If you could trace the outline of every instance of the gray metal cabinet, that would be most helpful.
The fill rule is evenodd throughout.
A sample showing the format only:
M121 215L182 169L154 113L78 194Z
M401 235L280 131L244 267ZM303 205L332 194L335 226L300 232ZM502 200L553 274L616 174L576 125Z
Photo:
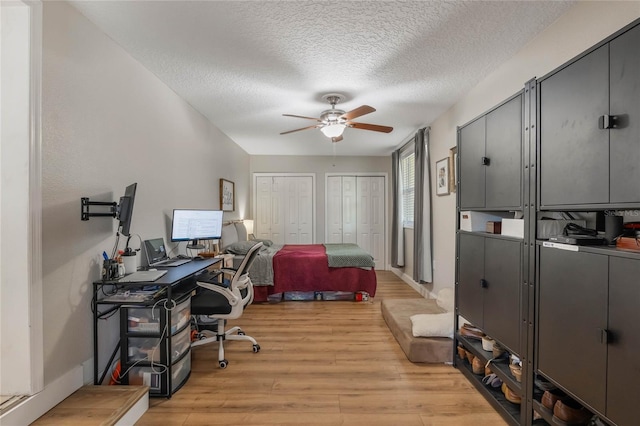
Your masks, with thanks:
M610 113L617 117L615 128L610 131L611 161L610 173L611 177L610 194L610 203L637 203L640 198L640 26L637 26L610 42Z
M539 371L571 392L595 409L604 412L607 374L606 370L607 350L606 339L604 335L607 325L607 303L608 257L604 255L569 251L552 248L541 247L539 259L539 282L537 364Z
M640 42L640 27L636 27L591 52L539 82L540 112L540 203L543 208L564 205L590 205L635 202L640 198L640 123L640 61L638 53Z
M522 252L522 243L517 241L471 234L461 234L459 242L458 312L463 317L516 353L521 354L520 337L520 292Z
M640 260L611 257L610 261L609 276L609 337L607 371L607 395L606 416L620 426L637 424L638 416L635 410L640 392L640 365L638 361L638 355L640 351L640 311L638 307L640 300Z
M522 109L523 99L522 94L518 94L488 113L461 128L459 144L460 168L460 205L462 209L488 208L501 209L520 209L522 204L521 198L522 190L522 128L523 116Z

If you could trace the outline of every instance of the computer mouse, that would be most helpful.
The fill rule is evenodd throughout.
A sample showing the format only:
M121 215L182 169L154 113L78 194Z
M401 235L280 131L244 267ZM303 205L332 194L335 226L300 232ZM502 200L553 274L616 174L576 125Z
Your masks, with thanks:
M194 255L193 260L204 260L204 257L200 256L195 256Z
M155 268L149 268L148 271L157 271L157 269Z

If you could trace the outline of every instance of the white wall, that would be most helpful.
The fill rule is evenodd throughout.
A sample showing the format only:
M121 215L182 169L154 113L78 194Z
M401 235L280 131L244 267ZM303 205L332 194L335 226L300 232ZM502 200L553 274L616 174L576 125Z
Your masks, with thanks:
M251 156L250 163L250 173L316 173L316 179L316 233L316 243L323 243L325 236L325 173L357 172L380 173L386 173L389 180L391 176L391 157L357 157L345 156L341 157L323 156L306 157L302 156ZM386 194L387 204L390 197L390 193ZM387 231L387 241L390 241L390 235ZM387 182L387 187L390 188L390 182ZM348 143L348 141L343 141L342 143Z
M44 2L43 71L43 263L45 336L44 347L45 385L92 358L92 316L90 308L92 281L98 279L102 251L111 252L115 241L116 221L110 218L92 218L88 221L80 221L80 197L88 197L96 201L113 201L119 198L128 184L138 182L131 232L144 239L161 235L168 240L172 208L219 208L219 178L235 181L237 210L224 216L226 220L244 216L249 200L249 156L227 137L68 4L61 2ZM117 335L117 321L113 319L100 327L111 344ZM101 348L101 362L105 363L110 350L105 343ZM135 237L131 245L136 248L140 241Z
M456 145L456 127L464 124L515 93L524 87L524 83L534 77L541 77L636 19L640 18L640 2L604 2L578 2L553 24L533 40L511 59L501 66L468 93L448 111L431 124L431 145L432 171L436 171L434 162L447 156L450 148ZM455 195L434 198L433 203L434 215L434 254L435 266L433 290L453 286L455 275ZM435 181L434 174L431 181Z

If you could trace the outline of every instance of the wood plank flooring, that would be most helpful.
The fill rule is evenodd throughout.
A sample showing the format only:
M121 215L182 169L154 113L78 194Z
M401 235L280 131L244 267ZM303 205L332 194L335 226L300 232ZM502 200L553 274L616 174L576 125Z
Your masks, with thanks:
M225 342L225 348L229 366L220 370L217 361L217 343L193 348L191 378L171 399L151 398L149 409L137 425L384 425L425 426L502 425L506 424L469 382L455 368L445 365L414 364L409 362L388 329L380 313L380 300L384 298L413 298L421 296L390 272L378 271L378 292L375 298L367 302L336 301L284 302L273 304L253 304L239 320L229 321L229 325L240 325L248 335L255 337L261 346L261 351L254 355L248 342Z

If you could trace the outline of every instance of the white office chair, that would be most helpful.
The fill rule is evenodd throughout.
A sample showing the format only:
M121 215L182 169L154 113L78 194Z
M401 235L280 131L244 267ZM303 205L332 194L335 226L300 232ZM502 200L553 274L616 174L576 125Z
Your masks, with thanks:
M197 339L191 343L192 348L217 341L219 342L218 359L220 368L226 368L228 364L224 354L224 340L239 340L248 341L253 344L253 353L260 352L260 346L254 338L247 335L237 326L225 331L225 323L227 319L237 319L242 315L244 310L253 300L253 285L249 277L248 271L264 243L260 242L250 248L239 266L237 270L229 269L222 269L223 274L232 274L231 280L214 283L197 281L197 285L204 289L191 298L191 315L204 316L217 321L217 327L215 336L208 330L198 331L198 321L196 321Z

